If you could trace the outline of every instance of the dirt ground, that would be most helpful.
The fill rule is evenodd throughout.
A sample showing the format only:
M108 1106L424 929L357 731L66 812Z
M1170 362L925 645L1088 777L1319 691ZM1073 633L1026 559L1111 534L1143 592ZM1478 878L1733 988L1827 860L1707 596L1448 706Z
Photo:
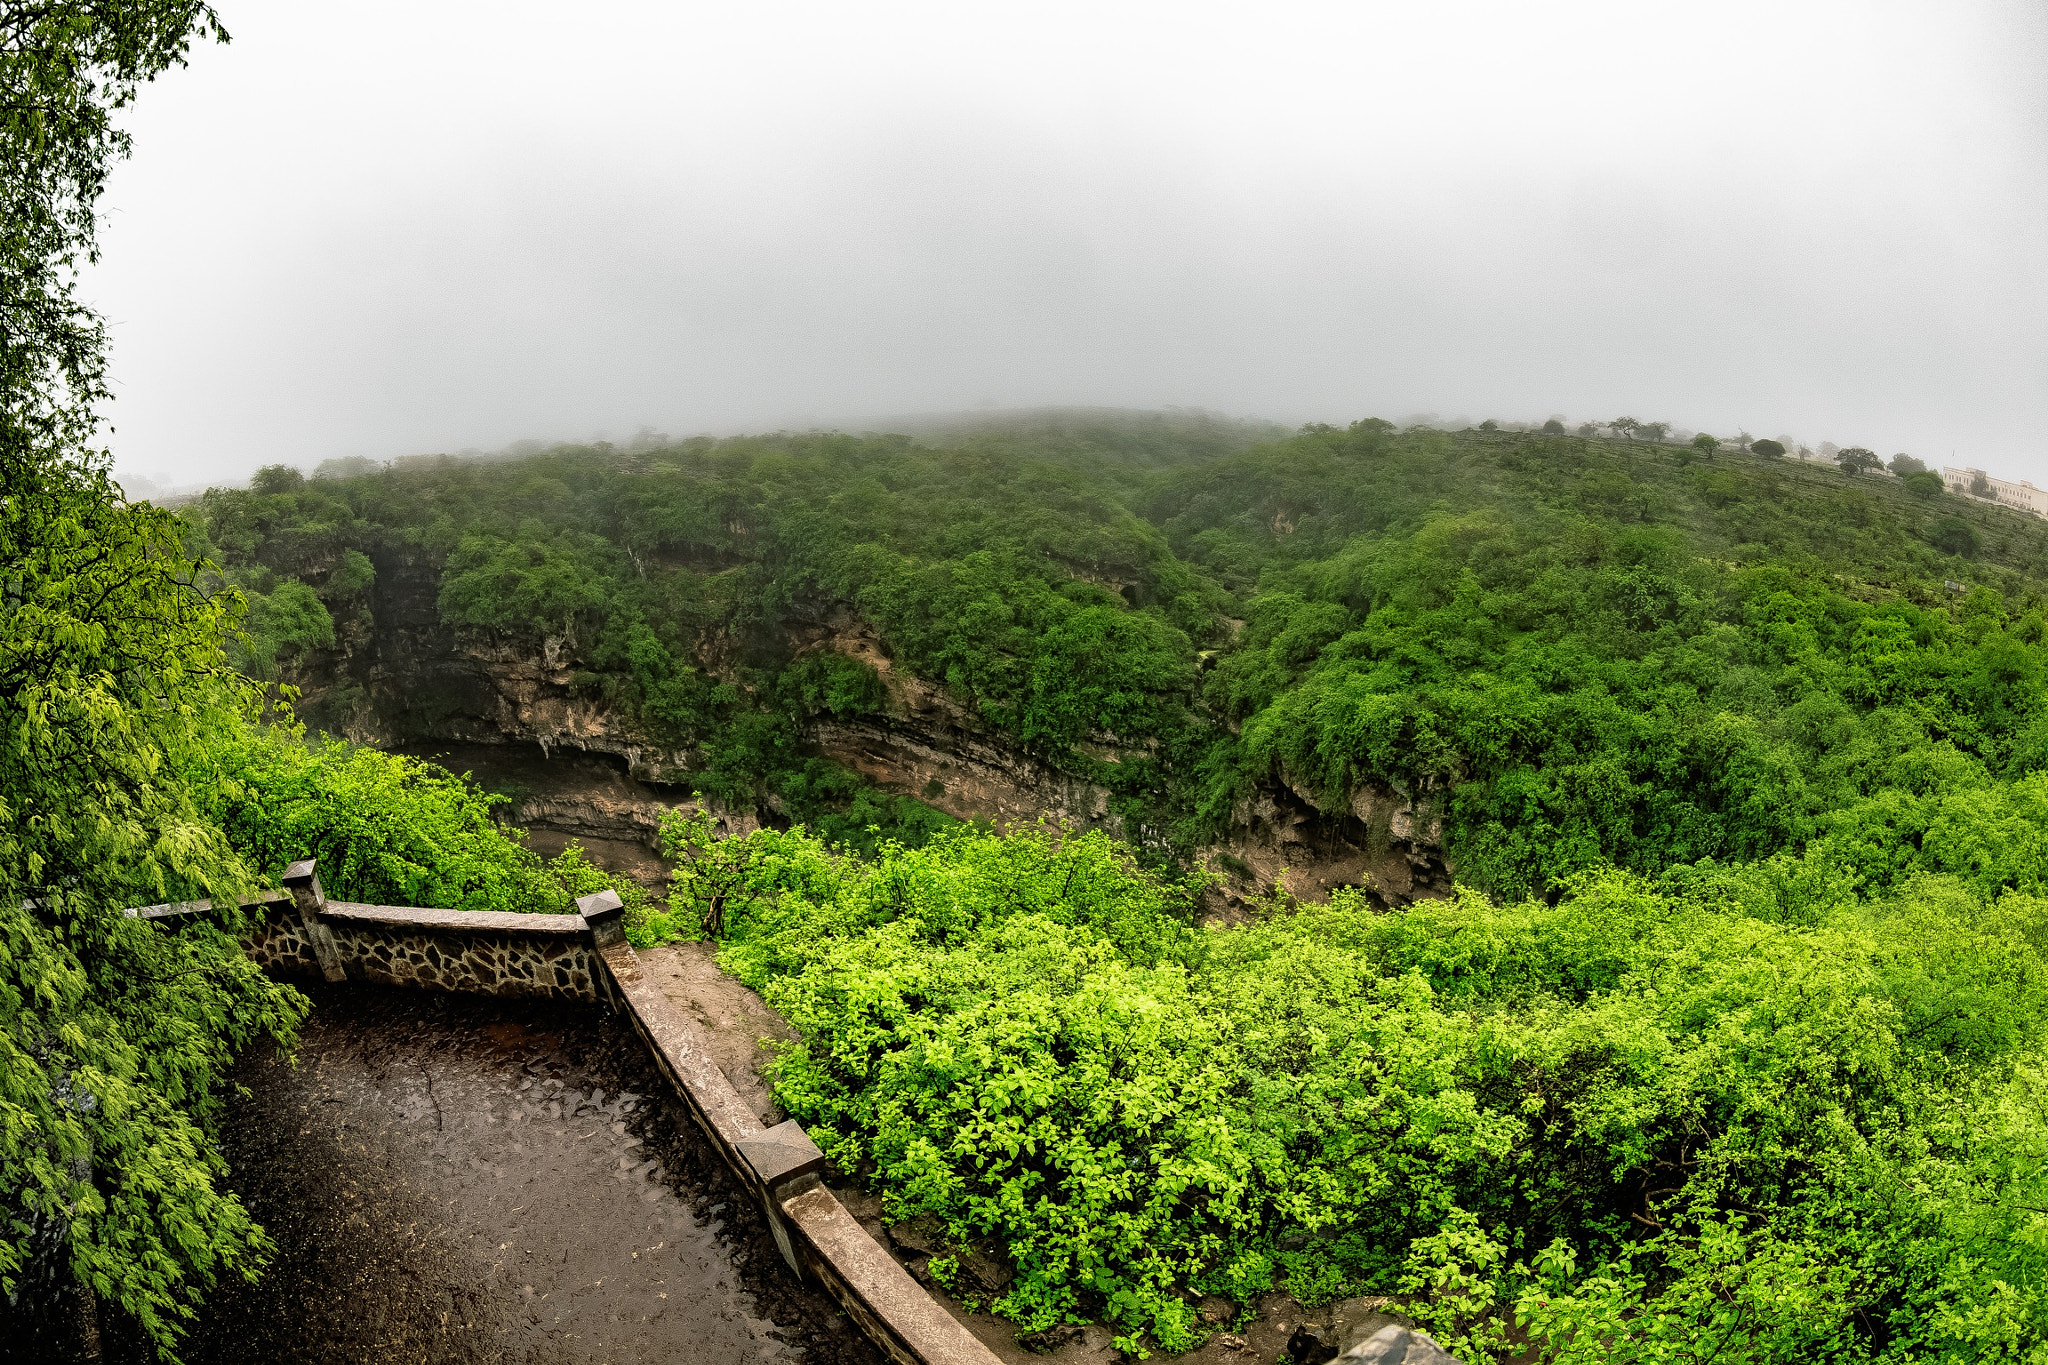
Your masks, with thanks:
M209 1303L180 1353L189 1365L390 1362L520 1362L524 1365L795 1361L868 1365L882 1358L824 1294L801 1285L783 1264L760 1217L686 1119L627 1027L598 1008L354 986L315 990L295 1069L264 1049L242 1061L236 1077L249 1093L231 1102L224 1147L234 1170L229 1182L279 1244L275 1263L257 1286L224 1286ZM110 1361L148 1358L114 1330Z
M795 1031L756 994L717 967L708 943L678 943L639 952L643 970L658 983L665 996L698 1023L710 1055L749 1106L770 1126L787 1118L776 1102L761 1069L773 1058L773 1042L795 1040Z

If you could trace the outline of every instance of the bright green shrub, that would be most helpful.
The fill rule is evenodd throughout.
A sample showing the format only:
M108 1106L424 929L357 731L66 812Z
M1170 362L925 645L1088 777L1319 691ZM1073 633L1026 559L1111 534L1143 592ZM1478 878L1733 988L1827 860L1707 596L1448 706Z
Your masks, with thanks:
M2048 1154L2048 903L1916 871L1885 899L1865 903L1826 869L1702 869L1662 890L1615 873L1579 880L1558 903L1497 904L1474 893L1385 914L1342 892L1328 906L1286 905L1235 929L1193 927L1198 884L1158 882L1102 836L956 831L861 862L795 830L698 845L719 866L724 965L763 993L803 1035L774 1065L777 1094L842 1168L872 1178L892 1219L937 1213L957 1243L993 1237L1017 1270L997 1308L1029 1327L1102 1316L1139 1341L1177 1351L1200 1340L1190 1296L1215 1291L1248 1301L1280 1275L1302 1297L1394 1291L1476 1360L1520 1331L1555 1360L1691 1360L1700 1342L1726 1340L1724 1359L2028 1358L2048 1341L2048 1197L2035 1153ZM677 903L706 892L685 851ZM1806 910L1779 913L1797 885Z
M648 945L675 933L636 884L595 867L574 844L553 860L543 860L525 845L523 832L496 822L491 812L505 798L489 795L468 780L427 761L327 739L308 743L295 728L277 726L241 731L207 755L224 780L213 816L241 854L272 879L291 861L314 856L326 891L337 899L439 908L567 913L577 897L615 888L628 905L628 930Z
M268 681L277 678L279 662L296 657L302 658L314 650L332 647L335 641L333 620L326 606L312 589L296 579L283 579L263 593L246 586L241 590L246 608L241 636L230 640L230 653L237 667L249 676Z

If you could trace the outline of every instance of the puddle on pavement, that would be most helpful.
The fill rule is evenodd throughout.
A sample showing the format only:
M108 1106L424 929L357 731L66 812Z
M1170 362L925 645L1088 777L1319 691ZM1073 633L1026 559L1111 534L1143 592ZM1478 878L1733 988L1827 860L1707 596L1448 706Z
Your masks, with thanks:
M189 1365L291 1361L320 1365L362 1362L812 1362L865 1365L882 1359L824 1293L800 1284L783 1263L761 1217L689 1122L628 1025L599 1008L350 985L309 989L316 1005L303 1030L296 1069L261 1048L243 1060L235 1077L250 1093L230 1101L222 1145L234 1170L229 1181L279 1244L275 1260L259 1284L220 1287L179 1352Z

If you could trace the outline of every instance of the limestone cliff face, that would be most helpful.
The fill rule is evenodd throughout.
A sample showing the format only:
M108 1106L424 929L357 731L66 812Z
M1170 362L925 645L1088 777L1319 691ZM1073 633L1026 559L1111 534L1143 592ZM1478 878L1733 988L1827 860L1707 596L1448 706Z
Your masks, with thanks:
M880 676L888 698L886 715L848 720L819 717L810 736L821 754L865 774L884 787L914 796L961 819L985 818L1001 823L1065 822L1085 827L1115 827L1107 788L1062 772L1014 749L943 689L898 668L867 623L842 610L793 628L798 653L832 649L869 665Z
M893 668L873 637L858 627L839 631L824 644L875 665L890 690L889 716L817 723L811 736L819 751L894 790L913 795L959 818L987 818L1002 823L1032 823L1041 819L1122 833L1106 788L1043 764L1005 744L942 690ZM1327 812L1291 784L1281 782L1238 804L1228 838L1200 852L1202 863L1225 878L1229 900L1268 891L1282 880L1297 897L1321 901L1339 886L1359 886L1390 906L1451 891L1451 873L1441 851L1441 822L1418 813L1412 802L1390 790L1361 790L1345 811Z
M441 623L436 603L439 576L433 564L393 551L378 558L372 629L300 674L303 712L363 743L527 744L615 757L638 782L611 792L573 783L529 790L515 805L514 818L592 837L651 839L663 802L639 783L666 784L683 796L693 755L652 740L591 686L567 642L550 641L539 651L458 638ZM873 630L841 606L794 612L783 624L791 655L831 649L874 667L887 690L886 714L849 720L820 717L807 735L818 753L960 818L986 818L1005 825L1052 821L1122 833L1106 788L1019 752L943 689L897 668ZM1226 878L1230 901L1266 891L1283 877L1294 896L1319 901L1340 886L1360 886L1387 905L1449 892L1450 872L1440 849L1441 824L1397 792L1360 791L1346 810L1325 811L1288 780L1266 785L1236 808L1228 838L1200 852L1203 863Z
M689 754L648 739L592 687L581 685L584 674L568 641L548 640L540 651L455 636L439 619L437 567L395 551L377 557L373 608L374 629L362 638L344 638L337 654L302 670L292 681L301 689L300 710L355 741L387 746L433 740L460 743L531 743L546 751L569 749L616 756L647 781L677 780L687 771Z
M1287 891L1300 899L1320 901L1342 886L1360 887L1387 906L1452 893L1452 870L1441 848L1442 822L1423 813L1407 798L1388 789L1370 788L1353 793L1349 809L1332 812L1320 809L1308 795L1285 781L1262 787L1251 799L1237 803L1228 839L1208 854L1209 866L1232 877L1232 893L1239 895L1270 888L1284 880Z

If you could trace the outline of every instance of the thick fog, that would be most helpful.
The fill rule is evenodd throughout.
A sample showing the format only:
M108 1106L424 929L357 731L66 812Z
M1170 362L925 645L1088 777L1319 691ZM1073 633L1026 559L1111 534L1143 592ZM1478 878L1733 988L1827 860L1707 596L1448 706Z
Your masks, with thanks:
M90 295L114 324L114 447L122 470L173 485L241 477L259 463L496 447L516 440L844 425L885 414L1050 404L1187 405L1278 420L1636 418L1952 458L2048 484L2048 9L2035 0L1402 3L1244 4L455 3L427 0L331 6L220 0L233 40L157 83L128 118L137 152L115 178Z

